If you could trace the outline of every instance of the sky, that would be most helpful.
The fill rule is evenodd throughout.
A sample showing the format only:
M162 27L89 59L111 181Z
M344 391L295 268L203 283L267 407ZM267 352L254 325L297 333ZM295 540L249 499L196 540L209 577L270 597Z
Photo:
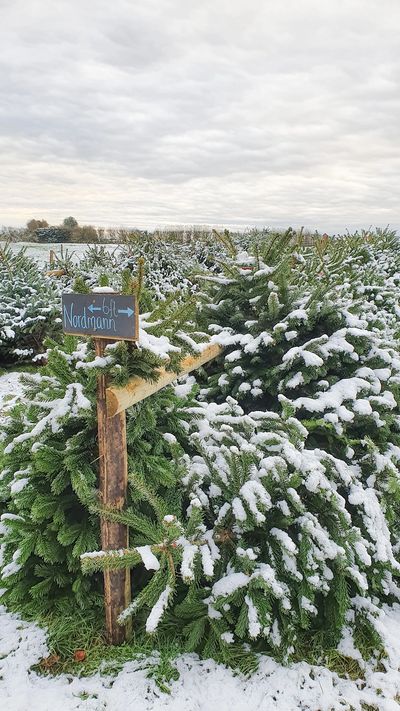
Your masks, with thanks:
M328 232L387 224L400 229L400 0L112 0L0 0L0 224L21 225L34 216L55 225L71 214L81 223L103 226L148 227L177 224L300 227Z

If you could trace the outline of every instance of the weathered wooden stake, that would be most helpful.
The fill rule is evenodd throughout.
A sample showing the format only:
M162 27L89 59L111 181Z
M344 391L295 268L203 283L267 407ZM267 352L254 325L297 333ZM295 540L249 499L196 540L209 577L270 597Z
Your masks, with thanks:
M98 375L97 397L98 434L99 450L99 478L100 500L103 505L123 510L127 495L127 464L126 419L125 412L119 413L113 417L107 417L106 401L107 375ZM121 644L126 638L129 632L129 627L125 627L118 624L117 619L120 613L129 605L131 600L130 579L130 571L124 569L116 571L104 571L105 614L107 641L111 644ZM128 527L121 524L101 519L101 544L103 550L128 548ZM102 357L106 345L111 342L104 339L94 339L96 355Z
M160 367L157 382L150 383L139 378L132 378L124 388L108 387L108 379L106 375L98 376L97 397L98 432L99 445L100 497L103 505L122 510L126 502L127 490L127 462L126 419L125 410L133 404L160 390L177 378L177 374ZM121 644L129 634L131 626L124 627L119 625L117 619L121 613L131 602L130 573L127 568L116 571L104 571L104 591L107 640L111 644ZM127 526L101 519L101 541L103 550L125 549L129 547ZM195 356L187 356L180 365L180 374L190 372L216 357L222 352L222 348L215 344L209 344L203 351ZM94 339L96 355L102 357L107 344L115 341L98 337Z

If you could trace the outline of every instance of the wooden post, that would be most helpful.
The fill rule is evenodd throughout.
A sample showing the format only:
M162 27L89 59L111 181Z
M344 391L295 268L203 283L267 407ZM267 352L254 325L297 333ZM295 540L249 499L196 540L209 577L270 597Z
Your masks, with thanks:
M127 490L127 464L126 419L125 412L119 413L113 417L107 417L106 400L107 376L101 374L98 378L97 391L98 439L99 445L99 484L101 504L122 510L126 502ZM126 639L129 629L118 624L117 619L120 613L129 605L131 600L130 579L130 569L104 572L105 615L107 640L110 644L120 644ZM101 544L103 550L109 550L125 548L129 548L128 533L128 527L121 524L101 519ZM102 357L104 353L105 346L112 341L94 338L96 355Z
M49 260L50 267L52 267L54 265L55 259L55 254L54 250L50 249L50 253Z

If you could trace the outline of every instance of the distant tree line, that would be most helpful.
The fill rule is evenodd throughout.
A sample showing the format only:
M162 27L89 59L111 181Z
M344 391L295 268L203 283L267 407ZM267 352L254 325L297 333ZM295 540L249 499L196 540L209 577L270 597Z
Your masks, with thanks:
M200 242L204 244L214 244L216 240L224 243L229 235L235 235L241 239L242 248L247 248L247 243L255 239L266 238L270 231L269 227L253 228L245 228L232 231L224 229L217 230L208 225L172 225L149 230L119 227L103 228L90 225L80 225L74 216L67 216L60 225L49 225L45 219L32 219L27 222L26 227L12 227L0 226L0 241L52 243L87 243L144 244L161 242L187 244ZM302 228L298 231L288 228L293 234L294 243L300 242L305 246L311 246L320 238L329 239L328 234ZM274 230L272 234L284 232L284 230Z
M68 216L63 221L61 225L53 226L49 225L46 220L40 220L32 219L27 224L28 238L38 242L48 243L71 242L94 242L98 241L98 234L96 228L90 225L86 225L80 226L77 220L72 216Z
M211 236L211 229L207 226L182 226L161 228L150 232L146 230L119 228L101 228L90 225L80 225L74 216L68 216L58 225L50 225L45 219L32 219L27 222L26 227L0 227L0 240L18 242L23 241L45 243L120 243L138 242L143 239L150 239L173 242L188 243L199 238L203 239L207 236Z
M14 227L0 226L0 240L18 242L22 241L46 243L72 242L73 243L82 242L86 243L114 241L113 238L113 231L97 228L91 225L79 225L78 221L72 216L67 216L60 225L51 225L44 219L32 219L27 222L26 227Z

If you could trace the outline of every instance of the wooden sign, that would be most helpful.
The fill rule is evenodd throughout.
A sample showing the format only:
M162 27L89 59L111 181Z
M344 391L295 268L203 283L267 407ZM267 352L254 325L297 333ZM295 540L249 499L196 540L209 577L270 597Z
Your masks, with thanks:
M132 295L122 295L115 293L106 293L100 292L90 294L66 293L62 294L62 315L63 329L65 333L74 335L91 336L104 339L137 341L138 337L138 310L136 297Z
M126 503L128 483L128 462L125 409L140 401L174 381L179 375L160 367L157 381L150 383L139 378L132 378L123 389L111 386L108 374L99 374L97 381L97 401L99 464L99 503L106 509L122 511ZM136 297L103 292L89 294L65 293L62 297L62 318L64 332L69 334L93 336L96 356L103 358L107 344L115 340L138 340L138 307ZM129 568L117 570L105 570L104 575L104 596L106 636L110 644L121 644L130 634L129 624L118 625L118 617L131 602L131 584ZM128 525L110 520L105 516L100 516L102 550L116 550L129 548ZM209 344L201 353L184 358L180 365L180 374L189 373L219 355L222 350L219 345Z

